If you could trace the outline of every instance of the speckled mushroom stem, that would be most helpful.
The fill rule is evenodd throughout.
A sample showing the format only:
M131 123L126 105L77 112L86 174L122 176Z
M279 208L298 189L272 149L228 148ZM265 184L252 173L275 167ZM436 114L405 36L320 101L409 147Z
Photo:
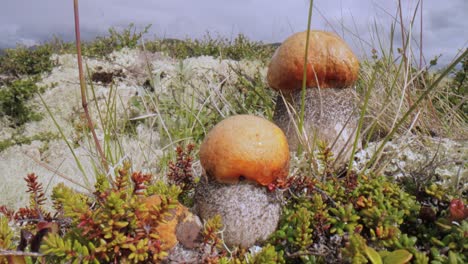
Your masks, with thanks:
M336 161L335 165L340 166L345 164L351 156L352 146L358 123L358 111L355 110L356 95L352 88L328 88L324 89L313 88L306 89L305 104L305 111L303 123L303 134L307 136L307 140L299 139L296 126L300 116L288 113L299 113L301 108L301 95L302 91L298 90L286 95L278 95L273 120L284 132L287 138L290 149L294 151L298 149L299 144L308 144L313 150L319 140L324 141L331 149L335 156ZM287 110L285 100L292 109ZM360 148L360 140L358 144Z
M217 215L221 216L223 223L223 233L224 243L230 247L236 247L249 248L257 242L265 241L275 230L278 224L281 212L281 193L278 191L268 191L266 187L259 186L246 181L236 184L225 184L205 179L197 186L194 199L196 201L195 212L203 219L209 219Z
M285 132L291 150L297 150L300 143L306 149L315 150L318 142L323 141L331 148L335 158L335 167L340 167L350 158L352 150L352 139L358 124L357 112L355 114L355 98L352 87L358 78L359 68L359 61L347 44L340 37L333 33L322 31L304 31L292 35L285 40L273 55L268 68L267 79L269 87L286 94L285 100L279 95L273 121ZM304 102L302 102L302 86L306 85ZM301 115L304 120L299 121ZM292 106L290 110L286 105Z
M195 193L195 211L205 221L217 215L221 216L223 224L223 238L226 246L248 248L259 242L264 241L277 227L281 211L280 192L268 190L279 182L284 181L289 171L289 150L286 137L281 129L270 121L260 117L249 115L238 115L226 118L210 130L200 148L200 162L205 172L204 176L197 185Z

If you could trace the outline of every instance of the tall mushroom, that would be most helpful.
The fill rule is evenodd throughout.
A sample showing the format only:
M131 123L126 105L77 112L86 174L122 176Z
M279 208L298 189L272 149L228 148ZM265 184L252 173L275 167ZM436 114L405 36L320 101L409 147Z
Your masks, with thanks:
M279 220L280 212L280 204L278 193L268 191L267 186L285 178L288 174L289 162L289 150L287 140L281 129L271 122L259 117L248 115L238 115L227 118L216 125L208 134L200 148L200 160L206 174L198 185L195 194L195 210L202 219L206 220L218 214L222 216L224 242L229 246L239 246L246 248L265 239L275 230Z
M337 164L343 163L350 156L352 141L347 139L352 138L356 130L358 118L354 110L354 100L355 96L352 87L358 77L359 63L356 57L343 40L333 33L321 31L310 31L307 62L305 105L303 128L307 135L306 139L314 144L316 139L324 141L330 146L335 154L343 153L338 157ZM293 150L297 149L299 143L298 132L296 128L298 116L291 115L292 112L301 113L301 95L304 71L304 61L307 35L306 31L292 35L284 41L274 54L269 65L267 80L270 87L281 92L286 100L279 94L274 115L274 122L284 131L287 136L290 148ZM292 107L294 111L288 111L287 105Z

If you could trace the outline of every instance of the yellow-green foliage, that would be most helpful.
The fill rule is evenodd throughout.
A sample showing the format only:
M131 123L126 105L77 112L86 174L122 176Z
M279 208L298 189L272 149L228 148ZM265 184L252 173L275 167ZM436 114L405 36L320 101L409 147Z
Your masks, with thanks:
M247 253L243 255L236 257L230 257L232 258L224 257L219 259L217 263L220 264L282 264L286 263L282 251L277 251L273 245L268 244L263 247L261 251L256 253Z
M9 222L7 218L3 216L0 216L0 248L7 249L9 249L13 247L12 242L11 240L13 236L13 232L9 226L8 224Z
M89 205L90 201L88 197L83 194L73 191L70 187L65 186L62 182L53 188L52 197L51 197L54 202L54 207L66 217L70 217L72 219L76 222L78 222L81 215L87 212Z
M77 240L64 239L60 235L56 234L51 234L44 239L44 243L42 247L43 253L49 255L49 261L56 263L63 261L77 263L86 263L84 264L93 263L100 263L95 255L97 253L96 248L93 243L89 242L88 245L83 245Z
M7 218L3 216L0 216L0 249L9 250L10 250L14 249L14 245L12 244L13 232L9 226L9 222ZM0 264L5 264L7 263L7 259L1 256L0 257Z
M163 52L174 58L183 59L190 57L206 56L210 56L236 60L249 59L259 59L265 61L269 60L276 48L275 46L249 40L245 35L241 34L231 39L219 37L213 37L208 33L201 39L190 39L180 40L176 39L146 40L144 47L147 50L153 52ZM110 28L106 37L98 37L92 41L83 43L83 53L86 56L99 57L104 57L108 55L112 52L124 48L144 48L140 44L140 40L149 30L151 25L146 26L140 30L132 23L125 28L121 30L114 28ZM73 52L73 46L56 39L54 42L46 46L49 51L51 46L58 52Z
M106 189L102 180L98 182L96 200L92 201L87 197L61 185L54 188L53 197L55 207L66 217L71 218L73 226L64 237L53 235L46 237L40 249L46 254L50 254L52 259L71 261L87 262L91 263L97 261L114 262L129 261L133 263L146 263L150 261L157 261L168 254L160 249L160 236L154 229L164 221L164 217L169 216L169 211L177 206L177 197L172 197L161 195L161 203L148 209L141 201L142 197L146 196L146 187L150 184L151 176L135 172L130 176L127 170L121 169L111 187ZM168 187L162 188L160 183L158 187L152 188L154 192L159 189L175 196L174 188Z
M283 257L283 252L281 251L277 252L275 251L275 247L271 245L267 245L262 248L262 251L252 257L252 256L248 255L247 260L249 260L245 263L266 264L280 264L285 263L285 261Z
M222 227L222 219L220 215L215 215L215 216L207 221L203 230L202 234L204 239L203 244L211 246L210 247L210 251L213 252L217 248L221 248L222 246L222 240L219 235L220 231Z
M287 220L290 225L281 229L280 233L283 238L287 237L289 242L296 248L300 250L307 249L312 243L312 235L313 231L312 220L313 215L309 213L308 208L300 206L290 213L292 214L288 216Z
M329 208L329 212L330 212L332 217L329 222L334 226L330 230L331 233L337 233L342 236L346 232L354 233L356 228L362 228L362 225L358 224L359 216L354 209L353 204L349 203L344 205L339 204L337 208Z
M165 183L165 182L161 180L157 180L154 184L150 185L147 190L148 194L148 195L157 194L163 195L172 199L178 200L177 199L182 191L180 187L176 185L169 185Z
M419 200L407 193L397 184L384 177L359 175L352 173L343 178L328 178L324 183L304 177L291 177L283 187L288 189L280 226L260 252L253 253L241 248L226 252L222 239L222 220L219 215L207 221L202 232L199 246L200 260L211 263L322 263L326 262L377 263L406 263L410 261L417 264L436 263L464 263L468 260L467 255L468 245L466 237L468 231L467 210L464 199L454 199L449 195L441 195L435 187L428 188L426 194L419 194ZM41 258L49 263L73 262L78 263L158 263L169 254L161 249L161 238L157 228L176 206L180 194L184 192L180 186L166 184L161 181L153 181L150 175L137 172L129 173L130 164L125 164L111 181L106 177L98 175L94 193L87 196L61 184L54 188L52 196L53 205L57 212L53 216L44 210L45 196L41 185L33 173L25 178L31 198L29 206L14 212L0 206L0 213L6 216L0 218L0 246L3 250L15 248L12 242L13 234L6 219L12 219L27 225L27 231L35 238L21 249L27 251L40 246ZM140 200L152 194L159 195L161 203L148 208ZM177 174L178 183L187 183L192 171ZM178 151L178 164L190 164L189 159L181 159L183 151ZM425 209L421 211L420 200L426 200Z
M13 232L9 229L7 217L27 227L22 232L19 251L30 251L35 254L39 249L44 256L40 258L47 263L62 263L66 262L77 263L157 263L168 254L161 248L165 240L161 238L157 227L164 222L178 204L177 195L181 190L177 187L162 186L159 182L154 188L151 175L145 174L139 172L129 173L127 166L119 171L116 177L110 182L99 176L95 187L96 191L91 195L85 195L61 184L54 187L52 195L53 206L57 212L53 215L46 211L43 206L46 200L42 186L38 181L36 174L29 174L25 179L28 185L28 191L31 197L29 207L21 208L16 212L10 211L5 206L0 207L0 213L6 216L0 216L0 250L10 250L16 247L12 242ZM149 207L141 200L148 196L147 191L149 185L152 193L158 194L160 203ZM158 189L165 193L158 193Z
M392 252L385 251L377 251L366 244L366 240L358 234L353 234L349 239L349 243L347 247L342 250L344 256L348 259L354 264L368 263L379 264L404 264L409 262L413 257L411 253L406 250L402 249L396 250Z
M429 220L420 214L420 203L397 184L381 176L360 176L351 173L344 179L330 178L323 183L316 182L314 187L299 177L292 180L290 184L292 195L288 196L279 228L269 240L279 250L284 251L286 262L305 263L347 261L354 263L405 263L411 259L415 263L427 263L431 261L443 261L452 258L462 263L467 260L466 252L468 245L466 238L468 223L466 217L458 223L449 221L451 214L446 206L438 215L433 216L439 220ZM458 200L458 212L463 211L463 203ZM342 257L337 258L339 251L343 253ZM301 186L309 191L301 191ZM432 247L431 253L426 250Z

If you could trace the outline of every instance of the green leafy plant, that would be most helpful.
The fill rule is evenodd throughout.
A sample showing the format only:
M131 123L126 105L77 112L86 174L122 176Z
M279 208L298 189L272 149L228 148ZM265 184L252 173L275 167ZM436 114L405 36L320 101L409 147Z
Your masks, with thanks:
M0 141L0 152L14 145L30 144L33 140L38 140L46 142L56 139L60 138L56 134L49 132L42 132L35 135L28 137L30 136L25 136L13 135L11 138L3 140Z
M34 120L39 120L43 117L39 113L35 112L31 107L27 105L27 101L33 97L37 93L43 91L36 84L37 79L33 79L15 80L11 84L4 87L0 90L0 116L6 116L11 119L11 123L13 127L20 126L29 121Z
M13 76L18 77L26 75L38 75L38 74L50 72L55 65L54 61L51 59L52 51L51 47L48 45L40 45L34 48L28 48L24 46L18 46L14 49L6 49L3 55L0 56L0 73L8 74Z
M114 28L111 28L108 30L109 36L105 37L97 37L94 41L87 43L83 44L83 51L87 56L104 57L108 55L114 51L120 50L124 48L136 48L143 35L147 33L151 26L151 25L145 26L142 31L138 31L136 26L132 23L127 26L127 27L120 31Z
M13 250L14 248L12 241L14 234L9 225L9 221L7 217L3 216L0 216L0 249L7 250ZM8 263L6 257L4 257L0 256L0 264L4 264Z
M467 257L462 252L466 251L466 220L468 211L463 199L454 199L433 187L427 189L428 195L432 195L432 202L436 196L441 201L431 204L434 212L426 210L430 199L424 199L418 191L418 199L395 182L382 176L350 173L345 177L338 178L336 170L322 170L323 175L314 175L318 180L324 177L325 181L314 180L311 176L294 176L278 187L288 190L286 197L287 202L283 210L283 215L278 229L270 239L270 243L279 251L283 251L286 262L300 263L333 262L374 263L406 263L411 260L415 263L444 262L451 258L463 263ZM315 157L321 157L316 163L320 166L328 161L325 147Z
M167 174L168 182L171 184L179 187L181 191L179 198L182 204L189 206L193 205L193 196L194 189L198 181L193 172L192 165L193 160L192 153L194 151L195 145L193 144L188 144L184 150L180 145L176 147L176 158L175 162L170 161L168 165L168 176Z
M446 95L451 104L454 109L460 109L466 122L468 118L468 104L466 101L465 95L468 93L468 57L466 57L459 63L459 67L453 70L451 74L452 80L446 85L448 86L445 92Z
M268 244L263 247L260 252L252 253L247 253L241 256L228 258L229 257L224 257L216 260L218 264L246 264L250 263L257 264L274 264L279 263L277 264L282 264L286 263L284 259L283 252L281 251L278 252L273 245Z
M246 73L242 68L231 66L231 69L236 73L238 80L234 87L236 90L227 96L226 99L231 102L237 114L250 114L264 116L271 121L273 117L274 104L273 89L265 89L265 82L259 69L252 75Z
M216 251L217 249L221 249L223 245L223 242L220 236L220 231L222 227L222 219L220 215L217 215L207 221L202 232L203 239L202 244L202 248L208 248L207 253L206 259L218 259L218 255Z
M280 264L284 264L285 262L282 251L277 252L274 247L273 245L268 244L262 248L262 251L258 253L253 256L248 255L246 263L252 263L259 264L263 263L268 264L273 264L277 263Z
M119 170L114 180L109 181L104 177L99 177L95 186L96 192L91 196L77 192L62 184L57 185L53 190L52 199L55 214L46 211L44 206L46 199L42 186L38 181L38 177L34 174L30 174L26 179L30 196L30 205L15 212L9 210L5 207L0 207L0 213L4 215L0 219L0 242L1 250L9 250L13 247L11 231L8 227L8 219L23 226L20 243L17 247L20 252L40 253L40 257L50 263L61 263L65 261L84 263L122 262L135 263L156 263L167 256L165 249L166 238L161 235L158 226L174 216L173 210L178 204L177 199L178 191L169 186L162 187L160 181L153 182L151 175L138 172L130 173L127 166ZM159 203L155 204L144 202L151 195L157 195ZM155 193L158 189L167 193ZM23 237L26 231L31 234ZM218 238L213 245L220 243ZM214 239L215 233L210 237Z
M413 255L409 252L407 250L401 249L390 252L386 251L380 251L378 252L374 249L368 246L364 238L357 234L355 234L350 237L348 245L343 250L344 257L348 259L353 263L362 263L385 264L401 264L408 263L412 259Z
M249 59L258 59L264 61L270 59L275 49L275 46L249 40L245 35L241 34L237 35L234 39L220 38L222 37L214 38L208 33L201 39L188 39L184 40L170 39L158 40L145 43L145 48L150 51L155 52L160 51L165 52L171 57L180 59L184 59L189 57L208 56L219 57L219 58L236 60Z
M333 218L329 220L333 226L330 231L332 233L336 233L342 236L346 232L353 233L358 228L363 228L358 223L360 216L355 212L352 204L349 203L345 205L340 205L336 208L330 208L329 210Z

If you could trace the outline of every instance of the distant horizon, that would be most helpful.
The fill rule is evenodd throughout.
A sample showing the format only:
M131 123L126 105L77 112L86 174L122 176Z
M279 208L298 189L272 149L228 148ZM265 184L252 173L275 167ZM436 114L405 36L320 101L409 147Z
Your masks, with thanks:
M228 36L216 35L207 32L207 35L203 35L203 36L199 38L181 37L156 37L150 38L146 35L143 35L142 39L151 41L156 40L164 40L162 39L171 40L177 40L184 41L189 39L194 40L202 40L209 35L214 39L223 38L229 38ZM19 46L24 46L28 48L43 45L52 42L56 36L51 36L51 39L45 39L39 42L29 43L20 43L9 45L7 45L0 43L0 50L10 49L15 48ZM81 42L91 42L101 37L105 37L109 36L109 32L103 32L103 35L92 35L88 34L88 36L83 36L83 33L81 33ZM256 40L248 38L248 40L260 43L267 45L272 44L281 44L283 41L268 42L260 40ZM56 37L58 38L66 43L75 43L75 36L65 39L60 37ZM242 33L239 33L234 36L229 36L229 37L233 39L241 35L246 36Z
M109 28L124 29L132 22L140 31L149 24L153 25L144 39L201 39L208 31L214 39L218 36L230 38L242 33L251 40L266 43L280 43L292 33L305 30L307 26L308 0L291 0L287 2L266 0L199 0L195 2L183 0L141 0L137 2L126 0L103 0L99 1L87 0L80 0L80 21L83 41L90 41L99 36L104 37ZM361 0L357 6L355 1L341 0L339 1L314 1L314 9L312 17L312 29L332 31L341 36L359 56L369 56L373 47L378 47L381 40L384 46L389 46L390 25L399 17L397 1L379 0ZM74 41L73 14L73 1L45 0L39 2L30 0L17 0L4 2L0 11L0 49L12 48L19 44L31 46L52 40L54 35L67 42ZM432 0L424 0L422 9L423 23L423 53L426 65L436 56L442 55L438 61L441 64L447 64L454 59L459 51L468 48L468 21L464 12L468 9L468 0L451 0L450 3ZM411 33L412 40L410 48L414 54L419 54L419 41L421 28L419 11L414 13L421 0L402 1L402 16L406 31ZM393 43L397 49L401 45L401 26L396 22ZM406 28L413 15L415 16L413 28Z
M0 46L0 56L4 54L5 50L9 49L13 49L21 46L25 46L26 48L30 48L34 49L36 47L49 43L53 40L53 36L50 40L45 40L41 43L37 43L29 46L21 43L8 47L4 47ZM154 38L149 38L144 35L142 39L149 41L159 40L170 39L185 41L189 39L193 40L197 39L201 40L208 36L208 34L200 38L188 38L190 37L182 38L177 38L173 37L161 38L156 37ZM109 35L108 33L102 35L96 36L86 36L81 39L82 43L87 42L91 42L95 40L100 37L105 37ZM251 40L266 45L281 45L282 42L267 42L263 41ZM433 68L438 69L443 68L451 63L451 60L446 63L442 63L438 61L437 65ZM75 43L75 38L71 39L59 39L67 43ZM217 36L209 35L213 38L226 38L225 36L221 36L215 35ZM231 37L236 38L240 33L237 35ZM369 56L369 54L365 54L364 56ZM461 67L459 64L457 68ZM429 66L429 63L426 64Z

